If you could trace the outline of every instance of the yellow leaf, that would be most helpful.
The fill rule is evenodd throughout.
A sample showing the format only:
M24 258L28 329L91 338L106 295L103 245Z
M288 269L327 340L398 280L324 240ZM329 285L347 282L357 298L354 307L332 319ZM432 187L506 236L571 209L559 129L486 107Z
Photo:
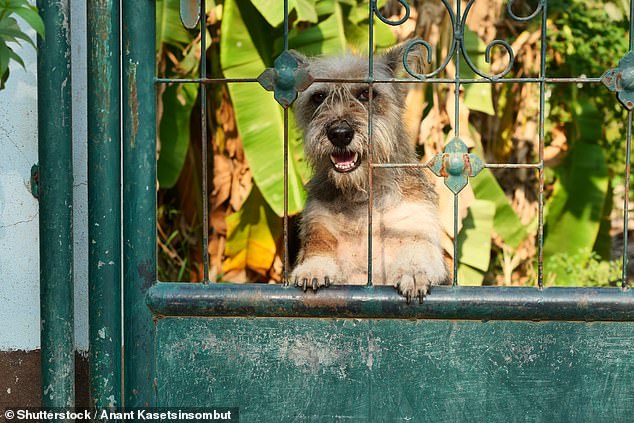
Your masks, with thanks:
M253 186L250 194L240 211L232 214L226 218L227 228L227 241L225 249L226 258L222 267L223 272L227 273L232 271L248 269L261 275L266 275L274 260L277 250L277 241L281 232L281 221L264 200L257 187Z

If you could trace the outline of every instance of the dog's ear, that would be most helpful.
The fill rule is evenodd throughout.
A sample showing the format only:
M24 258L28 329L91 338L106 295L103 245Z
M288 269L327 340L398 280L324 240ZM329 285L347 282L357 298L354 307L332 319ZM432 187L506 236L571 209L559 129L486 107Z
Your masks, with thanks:
M412 43L416 43L419 39L413 39L401 43L389 49L377 57L377 61L385 66L394 77L398 77L405 73L404 62L404 55L407 53L406 62L411 72L416 73L421 73L423 70L423 50L422 46L414 45L408 48Z

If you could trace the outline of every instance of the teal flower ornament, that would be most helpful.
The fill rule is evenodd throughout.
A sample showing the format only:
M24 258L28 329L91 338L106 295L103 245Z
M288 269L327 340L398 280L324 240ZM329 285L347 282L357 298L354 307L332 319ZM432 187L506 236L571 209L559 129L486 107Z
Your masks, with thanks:
M274 91L274 97L277 102L285 108L287 108L294 102L297 97L297 93L306 89L313 81L312 77L305 68L305 64L299 58L288 51L285 51L275 59L273 68L268 68L261 73L257 79L260 84L268 91Z
M603 74L601 78L601 81L610 91L617 92L617 97L624 107L631 111L634 106L634 53L631 51L620 60L617 68L610 69Z
M458 194L468 183L468 178L475 176L484 168L484 164L480 158L474 154L468 152L468 149L464 142L458 138L454 138L446 145L443 153L437 155L429 162L428 166L437 176L445 178L445 184L454 194Z

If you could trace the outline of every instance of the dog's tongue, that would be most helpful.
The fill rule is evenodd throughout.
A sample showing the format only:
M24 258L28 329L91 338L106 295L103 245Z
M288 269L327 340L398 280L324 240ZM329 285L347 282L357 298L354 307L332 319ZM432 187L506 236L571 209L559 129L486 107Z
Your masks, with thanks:
M355 159L356 154L353 152L344 152L342 153L333 153L332 156L336 165L344 165L353 164Z

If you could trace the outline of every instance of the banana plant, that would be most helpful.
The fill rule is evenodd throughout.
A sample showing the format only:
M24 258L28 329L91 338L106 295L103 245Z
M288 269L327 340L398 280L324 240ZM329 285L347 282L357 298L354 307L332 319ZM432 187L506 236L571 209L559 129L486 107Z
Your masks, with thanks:
M24 20L26 24L42 37L44 36L44 24L37 11L36 7L29 4L28 0L0 0L0 90L4 88L10 73L9 64L12 60L24 68L26 67L22 59L8 44L12 43L20 46L22 41L36 47L31 37L22 30L14 16L18 16Z

